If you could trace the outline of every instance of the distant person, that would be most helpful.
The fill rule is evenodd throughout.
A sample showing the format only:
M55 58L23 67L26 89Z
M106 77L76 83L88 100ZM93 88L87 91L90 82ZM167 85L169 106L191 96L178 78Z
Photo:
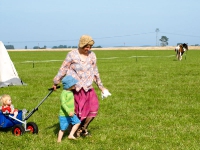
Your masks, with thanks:
M63 138L64 131L68 128L69 124L71 124L73 125L69 135L68 138L69 139L75 140L76 139L74 135L74 134L77 130L81 122L78 118L74 112L74 98L72 90L76 89L75 88L75 85L77 82L78 81L71 76L66 76L62 79L63 89L63 90L61 94L60 99L61 105L59 113L60 129L58 134L58 138L57 142L61 142L62 136Z
M94 41L91 36L87 35L82 35L80 38L79 42L78 49L73 50L68 53L59 70L57 75L55 76L53 81L54 83L53 87L55 91L56 90L56 86L59 84L61 79L66 75L70 75L77 79L78 81L75 86L74 96L75 98L75 111L78 117L81 121L81 124L79 129L77 133L77 136L82 135L82 136L86 136L90 135L87 129L89 125L96 116L98 112L99 106L98 98L92 85L94 81L98 87L102 92L102 93L107 92L109 93L107 89L105 88L104 87L101 81L96 62L96 56L94 52L90 51L94 43Z

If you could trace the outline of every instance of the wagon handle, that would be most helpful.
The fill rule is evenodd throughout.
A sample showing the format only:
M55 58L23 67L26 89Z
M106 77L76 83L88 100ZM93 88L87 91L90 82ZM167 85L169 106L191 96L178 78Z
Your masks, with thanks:
M51 91L55 89L54 88L50 88L47 90ZM57 86L56 89L59 89L60 87L61 86Z
M48 88L49 92L41 102L28 114L23 120L24 122L26 120L33 115L35 111L37 111L39 106L43 103L54 90L53 88L49 88L49 90ZM59 86L56 87L57 89L61 87Z

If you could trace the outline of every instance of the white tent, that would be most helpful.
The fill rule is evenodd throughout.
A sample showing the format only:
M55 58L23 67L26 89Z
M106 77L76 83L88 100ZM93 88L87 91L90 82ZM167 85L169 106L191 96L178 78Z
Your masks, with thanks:
M14 85L22 85L24 84L19 77L17 72L14 66L12 61L11 60L9 55L2 41L0 41L0 87L4 87Z

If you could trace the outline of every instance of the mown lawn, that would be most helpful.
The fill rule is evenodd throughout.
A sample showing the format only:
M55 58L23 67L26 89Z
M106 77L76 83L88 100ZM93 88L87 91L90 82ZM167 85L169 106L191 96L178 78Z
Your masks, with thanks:
M182 61L175 60L175 52L170 50L165 50L161 51L157 50L143 50L123 51L106 50L102 51L95 51L98 61L97 60L100 75L105 87L113 94L105 100L101 100L100 92L94 84L94 86L99 97L100 107L99 114L89 127L92 137L86 138L80 138L75 141L68 140L66 135L61 144L56 143L59 127L58 116L59 106L59 96L62 89L59 89L51 94L47 99L32 116L27 120L37 123L40 132L36 135L26 133L19 137L13 136L10 129L1 129L0 134L0 147L4 149L23 149L27 150L54 149L85 150L130 150L134 149L141 150L147 149L160 150L171 149L175 150L200 149L200 116L200 98L199 86L200 84L200 51L196 50L190 50L183 57ZM62 52L49 52L51 51L33 52L8 52L20 77L28 85L24 86L12 86L4 88L0 88L0 95L5 94L10 94L15 108L32 110L48 93L48 89L53 85L52 81L68 51Z

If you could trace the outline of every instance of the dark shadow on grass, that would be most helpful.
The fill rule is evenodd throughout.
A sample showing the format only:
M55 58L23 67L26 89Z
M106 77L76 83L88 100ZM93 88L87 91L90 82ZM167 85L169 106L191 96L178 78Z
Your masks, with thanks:
M179 61L177 59L173 59L173 61Z
M0 126L0 132L6 132L4 133L11 132L12 132L12 127L10 128L1 128Z
M58 135L58 133L60 129L60 124L58 123L55 124L46 128L48 131L48 129L52 129L53 127L53 131L55 135ZM66 136L68 136L71 130L72 126L71 124L70 124L65 132L63 136L63 140Z
M53 129L53 131L55 135L58 135L58 133L60 129L60 124L58 123L55 124L46 128L46 130L54 128ZM67 138L72 128L72 124L70 124L67 129L66 129L64 134L62 140L66 138L66 136ZM83 138L91 137L91 132L89 129L88 131L90 134L90 136L80 136Z

